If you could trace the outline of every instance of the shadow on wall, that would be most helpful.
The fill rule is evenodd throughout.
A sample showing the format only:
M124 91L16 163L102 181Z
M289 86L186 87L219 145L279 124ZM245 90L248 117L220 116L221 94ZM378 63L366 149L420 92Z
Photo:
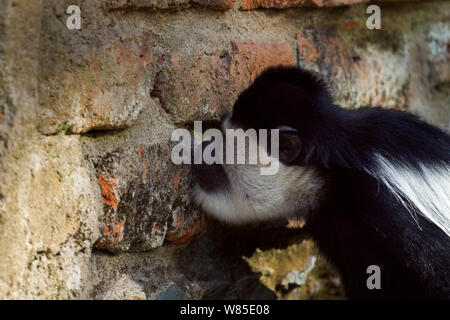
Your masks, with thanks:
M95 299L132 299L136 298L161 299L318 299L340 299L344 298L337 274L333 270L318 253L304 231L296 228L287 228L285 221L238 227L225 226L213 220L208 220L208 230L188 244L181 246L168 243L162 247L146 253L125 253L118 255L110 255L103 252L94 252L92 259L93 272L97 277L97 284L91 294ZM292 272L303 273L305 278L301 281L292 280Z

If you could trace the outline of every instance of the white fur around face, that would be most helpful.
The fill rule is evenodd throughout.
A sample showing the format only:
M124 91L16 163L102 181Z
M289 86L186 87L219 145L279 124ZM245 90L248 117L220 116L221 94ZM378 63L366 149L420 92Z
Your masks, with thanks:
M258 166L253 165L223 165L229 179L230 187L228 192L210 193L202 189L198 185L194 187L193 194L194 201L210 214L216 218L227 223L236 224L268 220L279 217L288 217L294 214L301 214L305 215L313 208L317 206L323 192L324 183L315 169L311 167L297 167L293 168L282 166L276 175L261 175Z
M277 161L279 166L276 175L261 175L261 164L236 164L232 165L226 164L222 165L228 179L228 191L214 192L209 192L196 185L192 194L193 200L207 212L218 219L227 223L236 224L268 220L279 217L288 217L296 214L307 215L311 209L316 208L324 192L325 182L315 167L309 166L302 167L298 166L286 166L271 157L271 161ZM267 152L264 156L270 158Z
M252 222L268 220L281 217L287 217L297 214L305 216L312 209L317 207L325 188L325 182L317 168L310 166L284 166L276 157L272 157L258 144L257 151L258 155L256 164L249 164L248 160L245 164L223 164L222 166L228 178L228 191L214 192L209 192L196 185L193 190L192 195L193 200L207 212L221 221L233 224L242 224ZM222 122L222 131L224 132L228 129L240 129L230 122L230 115ZM234 148L234 155L242 155L244 159L249 159L249 148ZM262 169L275 168L272 174L264 174ZM236 132L240 138L244 138L245 132ZM251 136L247 137L252 140Z
M410 212L413 219L417 222L415 214L416 208L422 215L442 229L446 234L450 236L450 167L444 163L439 167L428 167L421 165L419 170L411 168L404 164L398 163L394 163L377 153L376 160L378 167L376 170L367 170L369 173L377 178L386 185L393 194Z

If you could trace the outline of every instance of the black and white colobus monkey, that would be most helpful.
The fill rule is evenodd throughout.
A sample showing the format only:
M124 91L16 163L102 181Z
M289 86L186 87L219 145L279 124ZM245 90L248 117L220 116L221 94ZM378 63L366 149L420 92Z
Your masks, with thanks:
M261 175L256 165L194 165L194 175L198 179L193 191L194 201L210 214L220 220L234 224L242 224L291 216L304 217L318 246L340 271L346 293L349 298L450 298L450 135L406 112L369 107L349 111L334 104L324 82L309 72L295 67L276 67L265 70L238 98L231 113L221 124L222 128L265 129L279 128L280 150L279 157L280 165L277 175ZM381 290L367 288L366 281L368 277L367 269L371 264L381 267Z

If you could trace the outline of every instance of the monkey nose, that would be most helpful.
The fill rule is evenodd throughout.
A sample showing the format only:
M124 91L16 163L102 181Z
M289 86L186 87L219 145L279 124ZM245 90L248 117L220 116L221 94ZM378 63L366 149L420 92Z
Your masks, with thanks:
M209 164L205 163L202 158L200 163L193 161L192 170L194 180L198 183L200 187L206 191L211 192L215 192L227 189L228 182L228 178L222 165L217 163ZM202 152L206 146L213 141L205 141L196 147L198 152Z

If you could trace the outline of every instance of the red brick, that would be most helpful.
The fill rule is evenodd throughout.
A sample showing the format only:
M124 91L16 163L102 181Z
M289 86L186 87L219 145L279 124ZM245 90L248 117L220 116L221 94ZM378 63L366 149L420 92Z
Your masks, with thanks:
M334 96L336 102L346 107L354 108L359 106L368 105L382 106L392 108L404 108L406 99L404 89L408 81L408 76L405 68L401 69L405 62L402 57L397 57L399 68L394 71L392 67L392 57L382 50L360 48L354 39L348 37L348 33L359 32L353 28L365 28L350 21L334 25L324 26L308 26L296 34L298 58L298 64L302 67L317 72L327 81Z
M118 201L114 191L115 187L116 188L118 180L117 178L104 178L100 173L98 176L100 185L101 187L101 192L104 203L110 206L115 210L117 210L118 205Z
M450 83L450 52L440 52L432 57L431 68L435 84L440 85L438 84ZM450 42L447 46L450 48Z
M232 43L231 60L229 73L234 77L236 87L241 90L248 86L253 81L255 77L268 67L278 65L293 65L295 62L293 52L287 43L265 43L249 42L233 41Z
M277 8L282 9L282 8L305 7L333 7L340 6L351 5L359 3L365 3L369 0L242 0L240 10L249 10L259 8Z
M186 238L189 233L192 237L200 232L199 225L200 217L195 208L191 207L186 196L189 192L190 166L177 166L170 161L170 146L165 142L151 146L139 145L131 145L124 149L110 150L91 160L100 183L102 197L104 202L103 213L99 215L100 236L96 243L96 247L113 252L121 252L129 250L138 251L145 251L161 246L166 238L166 233L169 229L168 222L175 213L183 215L183 219L187 224L180 226L171 239ZM170 230L175 230L178 226L171 226ZM120 226L118 222L123 222Z
M176 53L165 59L164 66L156 77L151 95L158 98L162 106L172 117L175 122L189 122L195 120L206 120L216 118L218 114L222 114L231 108L238 94L249 85L254 78L267 67L275 65L291 65L295 64L293 51L287 43L261 43L249 41L232 41L229 49L220 48L211 54L200 51L187 55Z
M199 6L222 11L228 10L232 8L236 0L170 0L166 1L160 0L111 0L106 3L106 8L109 10L153 10L176 9L185 9L190 7Z
M166 239L171 242L175 244L184 244L188 243L192 240L197 236L205 232L207 228L207 220L204 214L191 215L186 219L185 215L181 212L177 211L174 216L173 229L167 233Z
M140 35L111 40L98 47L90 48L84 65L72 72L62 72L53 76L57 80L49 81L43 85L40 95L40 102L43 107L40 121L39 130L46 134L51 134L66 130L71 133L82 133L94 129L106 129L123 128L128 126L135 121L139 113L148 103L149 72L152 61L152 53L149 46L149 39Z

